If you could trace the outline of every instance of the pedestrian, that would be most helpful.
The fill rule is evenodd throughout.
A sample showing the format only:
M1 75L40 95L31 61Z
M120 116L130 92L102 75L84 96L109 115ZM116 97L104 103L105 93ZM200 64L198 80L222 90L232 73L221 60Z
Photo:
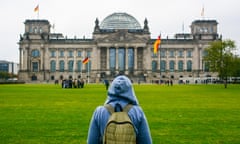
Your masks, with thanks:
M134 130L136 134L136 143L139 144L152 144L152 141L150 131L147 120L143 111L141 107L140 107L130 80L126 76L120 75L122 76L117 76L112 82L108 90L107 98L104 104L105 105L109 104L113 107L115 111L120 111L126 106L130 104L132 105L132 106L127 113L134 126ZM107 110L105 106L98 106L94 112L90 123L87 142L89 144L102 144L103 142L104 132L110 116L111 115L109 111Z
M173 86L173 82L174 81L170 80L170 85Z
M109 86L109 81L106 79L105 78L104 82L106 89L107 91Z
M84 88L84 80L82 78L80 82L80 87L83 88Z

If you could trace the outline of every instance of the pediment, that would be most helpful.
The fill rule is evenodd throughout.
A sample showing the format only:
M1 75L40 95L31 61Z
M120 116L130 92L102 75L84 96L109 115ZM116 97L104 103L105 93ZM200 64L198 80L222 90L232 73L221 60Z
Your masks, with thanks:
M105 43L109 42L113 43L114 42L124 42L129 43L133 42L135 43L142 42L146 42L149 40L145 37L147 36L131 33L130 33L126 31L118 31L120 32L105 34L97 37L96 41L101 42L105 42Z

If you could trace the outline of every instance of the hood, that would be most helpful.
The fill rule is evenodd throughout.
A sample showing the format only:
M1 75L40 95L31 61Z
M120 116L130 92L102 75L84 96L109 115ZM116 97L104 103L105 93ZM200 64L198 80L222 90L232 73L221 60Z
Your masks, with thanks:
M138 101L135 95L134 88L133 90L132 84L128 77L121 75L122 76L117 76L112 82L108 90L108 96L106 101L105 104L107 104L111 102L121 101L135 105L138 105Z

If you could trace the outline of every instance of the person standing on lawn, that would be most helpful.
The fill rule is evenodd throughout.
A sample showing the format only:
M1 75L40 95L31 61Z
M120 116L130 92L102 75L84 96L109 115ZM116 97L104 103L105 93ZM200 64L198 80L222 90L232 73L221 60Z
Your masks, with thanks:
M126 106L130 104L133 106L128 110L128 115L134 126L134 130L136 135L136 143L139 144L152 144L152 140L147 120L143 111L141 107L140 107L130 80L126 76L120 75L115 78L112 82L108 90L108 95L106 100L104 104L110 104L117 112L120 111ZM98 106L94 112L90 123L87 142L89 144L102 144L103 142L104 132L110 116L111 115L110 113L105 106Z

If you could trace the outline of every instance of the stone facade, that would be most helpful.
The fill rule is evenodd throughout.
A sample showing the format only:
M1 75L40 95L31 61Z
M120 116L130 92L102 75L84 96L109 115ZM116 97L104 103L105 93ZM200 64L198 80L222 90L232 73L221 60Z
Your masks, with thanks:
M51 33L51 25L48 20L25 20L25 33L20 38L19 44L20 62L19 79L27 82L38 81L52 81L66 79L84 79L90 82L99 82L105 79L111 79L118 74L123 74L127 75L135 82L140 81L149 82L172 79L176 82L180 79L197 78L203 78L217 75L209 72L207 66L203 63L204 49L208 46L210 42L219 39L217 31L217 22L214 20L197 20L192 22L191 27L191 33L176 34L174 39L161 38L161 44L157 54L153 54L153 44L156 39L151 39L147 19L144 20L144 25L142 29L133 29L132 26L138 21L131 22L135 19L132 16L130 21L126 21L121 23L128 25L120 25L123 18L127 19L130 16L126 13L115 13L111 15L111 20L118 14L125 17L117 20L118 25L113 28L107 28L108 22L112 22L111 26L117 22L111 21L108 17L104 20L104 26L99 24L98 18L96 19L92 37L91 39L82 39L74 38L72 39L65 37L60 33ZM88 64L82 64L85 58L89 59ZM131 30L125 27L131 26ZM124 26L124 30L121 26Z

